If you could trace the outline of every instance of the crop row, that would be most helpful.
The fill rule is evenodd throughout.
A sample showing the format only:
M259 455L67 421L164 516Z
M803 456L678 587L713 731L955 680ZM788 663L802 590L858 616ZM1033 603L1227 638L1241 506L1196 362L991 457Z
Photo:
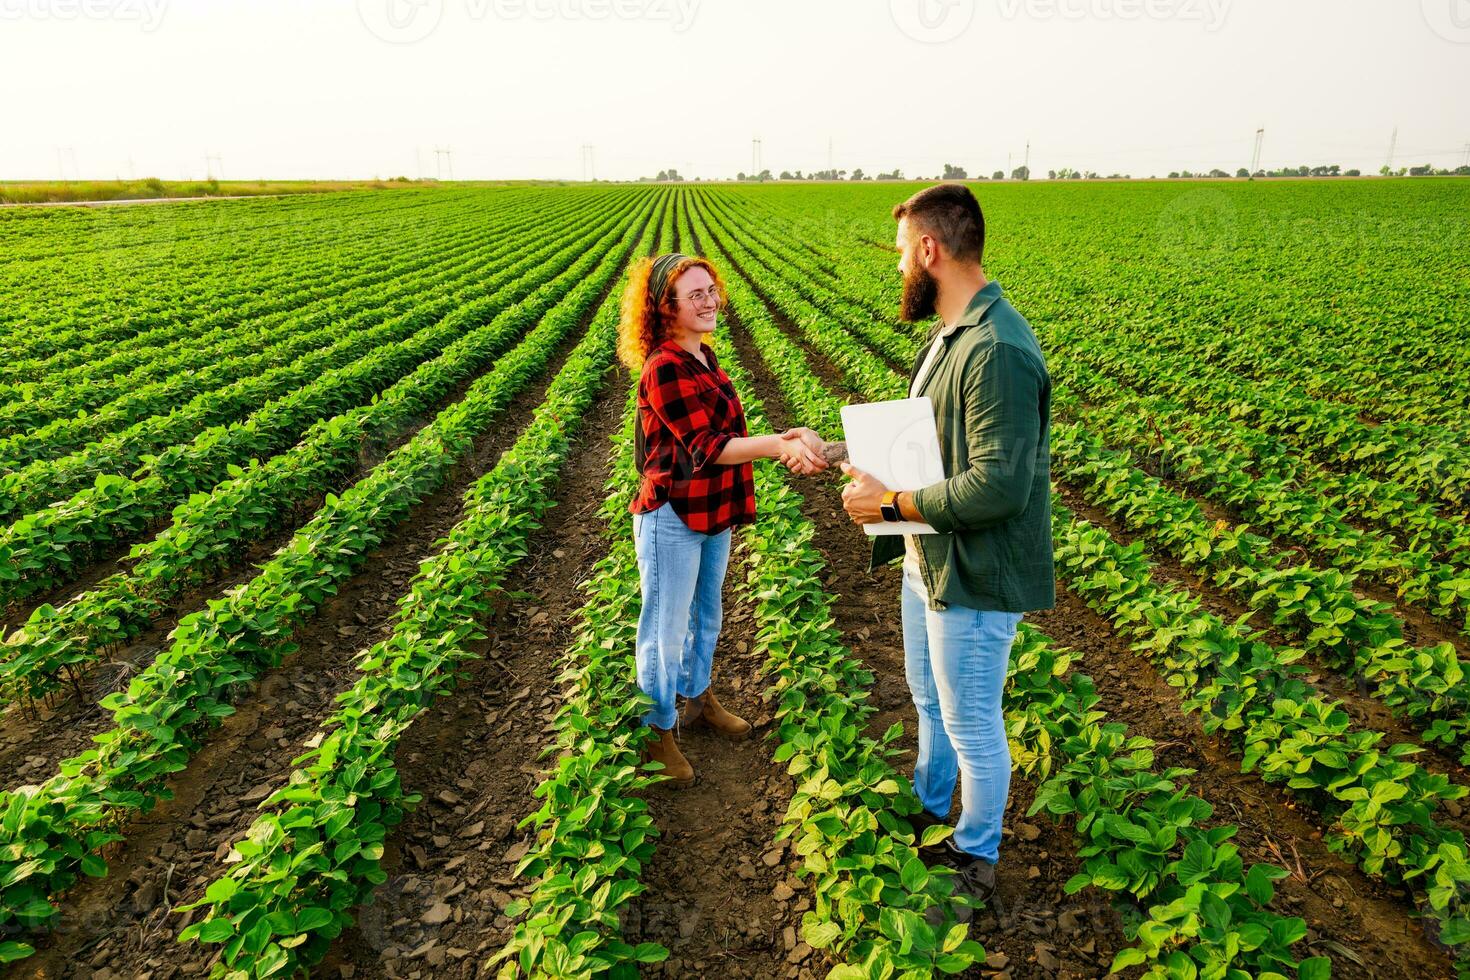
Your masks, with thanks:
M1405 418L1466 431L1466 400L1445 395L1470 386L1463 332L1464 277L1427 273L1426 258L1453 255L1465 238L1463 188L1298 186L1052 188L1041 193L1011 188L976 189L1005 232L994 266L1044 322L1065 305L1088 321L1090 332L1129 336L1178 360L1205 359L1228 374L1356 407L1389 419ZM885 247L893 238L888 206L907 190L750 189L728 194L761 225L801 224L806 239L819 241L825 251L847 248L857 238Z
M118 384L122 396L93 410L82 408L48 422L24 425L24 430L0 440L0 469L18 470L35 461L60 458L103 439L139 421L176 411L201 428L210 420L224 421L257 403L259 382L294 363L297 359L377 320L396 297L412 297L416 278L421 282L444 270L467 267L469 261L486 264L495 261L487 253L501 236L490 235L456 243L445 254L424 257L423 265L433 265L431 273L416 275L414 264L394 265L394 273L387 281L392 291L380 287L362 291L360 307L341 295L313 309L309 324L300 322L306 317L293 317L260 331L238 325L232 329L232 346L241 345L245 352L231 356L219 348L183 352L186 359L210 358L193 371L167 356L145 366L143 370L169 370L158 382L133 386L127 383L137 372L107 380ZM102 390L112 386L107 383L69 386L68 390ZM45 406L45 402L16 402L16 407Z
M1441 618L1453 615L1461 632L1470 632L1470 569L1465 566L1467 552L1463 547L1448 556L1429 541L1416 542L1406 549L1385 533L1359 527L1324 487L1274 475L1259 456L1230 442L1233 428L1151 396L1140 396L1084 364L1070 361L1059 365L1058 372L1086 401L1078 406L1077 417L1113 444L1126 447L1201 494L1230 507L1273 534L1301 544L1337 568L1375 580L1395 590L1401 599ZM1457 564L1443 563L1446 556Z
M329 345L259 375L246 376L215 390L208 390L172 412L160 403L158 415L146 414L121 431L90 433L88 420L64 421L53 427L61 450L71 449L95 435L104 436L97 441L53 460L42 440L24 434L10 448L29 445L35 462L5 473L0 482L10 488L27 487L27 494L17 490L0 511L0 516L21 513L57 498L53 496L100 473L119 473L135 467L148 451L188 438L207 426L234 418L299 385L301 379L316 376L335 345ZM474 241L467 250L454 250L446 262L433 264L426 272L410 268L354 295L340 306L330 303L294 319L293 329L306 334L323 328L341 334L343 340L396 314L412 309L418 293L463 283L467 287L487 264L517 255L516 243L492 239Z
M98 476L91 487L60 503L23 518L0 534L0 580L5 580L0 596L12 599L67 580L71 570L100 546L125 539L163 516L177 501L231 476L230 468L253 458L266 458L290 446L315 422L360 405L428 357L435 356L466 331L476 328L539 291L549 292L546 282L586 253L586 247L622 219L611 215L577 241L552 238L485 282L475 281L475 268L466 268L467 284L446 283L447 290L372 329L342 340L341 365L268 404L243 421L206 429L191 441L169 448L149 459L133 477Z
M185 929L180 938L225 945L215 976L288 976L318 960L336 935L355 920L354 911L386 877L380 866L385 836L417 798L404 795L393 759L399 737L431 702L451 689L458 667L476 655L472 645L485 636L481 623L544 512L552 506L552 491L584 412L606 382L615 343L617 297L605 300L588 332L569 357L517 442L465 496L464 518L447 534L438 553L422 562L400 607L392 634L359 657L360 680L337 699L342 707L324 723L325 738L297 761L290 781L260 804L266 811L233 847L239 863L208 887L206 897L186 908L207 907L208 915Z
M1291 665L1300 652L1276 650L1238 627L1225 626L1183 590L1152 585L1139 548L1121 549L1104 531L1075 522L1059 500L1054 505L1060 576L1076 591L1105 610L1119 609L1119 626L1136 633L1141 647L1193 652L1190 669L1207 679L1197 691L1192 679L1170 678L1173 685L1192 692L1187 708L1209 708L1205 727L1229 733L1250 725L1243 747L1246 772L1259 766L1267 781L1282 781L1319 807L1330 822L1332 845L1371 873L1382 873L1386 866L1407 882L1424 875L1427 906L1442 922L1441 939L1449 945L1470 940L1459 904L1470 885L1470 865L1465 862L1463 836L1436 823L1431 814L1441 801L1461 798L1467 790L1404 759L1417 750L1408 744L1379 749L1382 732L1352 731L1348 715L1313 692ZM1151 603L1114 605L1136 590L1146 591ZM869 398L892 397L884 387L856 389ZM1073 546L1071 536L1085 533L1085 545ZM1111 564L1093 570L1104 555ZM1202 674L1209 667L1219 674Z
M1152 962L1168 976L1219 975L1244 963L1265 978L1289 967L1303 977L1325 977L1331 972L1325 957L1298 963L1289 948L1306 935L1304 922L1271 913L1272 883L1286 873L1267 864L1244 869L1234 846L1227 843L1235 828L1204 829L1197 826L1211 815L1210 806L1174 784L1184 771L1152 772L1147 740L1127 738L1121 725L1100 726L1090 680L1077 674L1067 678L1070 658L1053 650L1041 634L1027 628L1014 648L1006 703L1011 739L1029 751L1019 765L1030 775L1042 777L1034 809L1073 817L1086 841L1079 854L1086 869L1067 884L1069 892L1090 885L1155 901L1147 917L1129 927L1138 945L1119 952L1113 968ZM827 420L836 417L841 403L816 380L799 349L771 322L755 296L737 274L731 277L735 306L777 380L804 418ZM786 587L768 579L766 594L788 599ZM797 596L791 607L812 602L811 596ZM790 548L789 540L776 539L772 548Z
M1352 589L1353 579L1336 570L1323 570L1303 562L1291 562L1273 549L1271 542L1242 526L1209 519L1195 502L1166 488L1161 481L1132 466L1129 457L1106 448L1098 437L1075 425L1063 424L1053 427L1052 448L1062 479L1081 488L1085 496L1150 543L1206 576L1213 584L1241 597L1251 608L1270 612L1272 623L1336 669L1376 685L1373 694L1426 729L1429 740L1461 750L1461 761L1470 764L1470 681L1452 643L1415 647L1404 638L1401 624L1387 604L1359 598Z
M1341 521L1323 527L1321 516L1325 503L1310 494L1292 492L1252 477L1241 459L1219 454L1217 445L1206 452L1195 451L1186 438L1167 444L1169 419L1153 405L1141 405L1129 399L1127 391L1114 386L1099 394L1079 417L1110 437L1122 429L1134 434L1130 444L1140 452L1160 453L1168 463L1176 463L1184 452L1189 452L1187 474L1205 466L1233 488L1228 501L1276 530L1289 531L1288 515L1315 515L1317 522L1299 520L1295 526L1316 527L1315 542L1338 542L1328 553L1349 554L1348 544L1372 539ZM1349 602L1365 612L1351 638L1321 632L1319 639L1330 646L1344 641L1360 647L1375 631L1384 633L1380 640L1368 643L1377 672L1383 672L1379 693L1390 701L1417 702L1413 714L1440 713L1459 696L1448 693L1457 689L1463 677L1453 646L1442 644L1404 653L1409 663L1387 653L1401 649L1402 624L1391 612L1374 606L1373 615L1389 617L1382 625L1367 622L1367 608L1349 593L1332 602L1333 616L1340 617ZM789 286L803 296L851 313L842 324L865 337L882 332L889 339L890 361L909 364L917 353L917 344L909 337L863 315L863 310L807 280ZM1422 581L1449 583L1438 595L1445 602L1455 580L1453 571L1434 565L1422 554L1413 566ZM875 361L852 370L852 357L834 358L850 383L872 389L871 378L878 369ZM1391 548L1374 552L1366 548L1358 563L1381 573L1395 553ZM1054 407L1058 412L1076 411L1077 402L1055 378ZM1300 589L1303 577L1314 577L1318 583L1335 582L1332 576L1303 566L1290 590ZM1432 737L1453 739L1457 728L1443 723L1432 729ZM805 334L814 345L833 347L818 328ZM1073 377L1079 370L1065 357L1056 366L1063 376ZM763 257L762 268L769 274L777 274L783 260ZM821 324L808 303L798 325ZM1198 434L1193 417L1185 417L1175 424ZM1395 580L1404 592L1417 595L1403 574ZM1304 594L1292 600L1295 610L1308 600ZM1283 585L1276 592L1283 602L1288 589ZM1339 594L1344 583L1336 582L1331 594ZM843 267L844 282L849 281L849 268ZM1437 604L1432 608L1442 613L1448 610ZM1419 694L1404 690L1406 684ZM1282 506L1287 499L1295 506Z
M130 639L187 587L199 585L240 559L241 548L286 524L300 507L335 487L358 467L365 451L388 445L459 384L475 376L534 324L559 299L559 290L589 273L622 232L615 227L590 247L579 246L578 259L530 300L513 304L482 326L474 327L365 405L315 424L296 447L248 467L205 494L197 494L175 509L171 524L152 540L133 549L130 570L108 578L57 609L42 605L4 648L7 656L0 664L0 700L21 696L38 697L58 687L63 672L70 674L104 653L108 646Z
M411 274L444 265L480 246L513 237L514 223L497 214L480 217L480 227L441 224L434 235L409 249L385 250L381 256L354 266L354 275L336 279L339 292L307 309L218 326L190 338L187 344L160 345L120 352L64 370L48 372L44 380L0 387L0 434L31 433L50 422L90 412L126 396L140 417L187 400L177 393L195 394L244 375L253 356L264 346L330 326L368 308L351 301L366 294L375 305L384 299L372 286L391 281L405 283ZM565 212L550 209L546 221L557 223Z
M149 208L147 228L168 231L156 240L148 239L120 208L106 213L94 239L116 242L112 250L60 250L68 258L56 269L50 261L33 270L32 283L9 281L3 287L7 294L22 297L13 307L32 322L11 326L5 345L19 359L3 367L3 380L40 377L39 369L54 369L93 358L113 345L134 348L188 333L199 309L218 310L211 324L239 322L237 318L258 317L306 303L322 286L302 286L303 280L330 284L382 252L400 249L404 238L426 225L422 198L415 207L364 208L361 198L356 203L319 201L307 220L291 220L267 202L247 202L255 208L248 216L222 202L198 210L187 204ZM201 223L197 243L173 232L191 209ZM191 281L191 275L202 284L199 288L176 294L169 287ZM264 268L251 278L241 266L241 251L245 261ZM241 274L221 279L218 273L223 261ZM159 276L158 265L166 260L168 273ZM478 202L462 202L472 214ZM58 254L58 244L52 241L51 256Z
M1228 434L1227 444L1252 453L1258 461L1253 467L1323 499L1319 507L1333 501L1350 510L1353 522L1375 521L1390 529L1404 549L1456 571L1436 577L1445 580L1463 579L1470 568L1470 534L1463 520L1439 516L1434 494L1387 476L1356 472L1353 466L1334 468L1278 437L1244 426L1215 402L1196 405L1189 415L1193 428ZM1085 303L1096 298L1096 289L1074 292L1061 286L1049 267L1039 272L1023 262L1014 273L1035 315L1057 350L1076 351L1078 358L1093 350L1117 357L1109 334L1098 331ZM807 268L842 269L840 288L846 299L863 305L872 315L887 319L896 305L896 278L886 264L892 260L871 249L853 249L835 241L820 263L794 243L785 249L783 259ZM789 224L808 237L822 234L833 221L829 212L825 225L809 216L777 211L771 225ZM1147 344L1133 349L1135 354L1151 353L1153 361L1147 371L1170 372L1169 358L1152 350L1152 336ZM864 340L891 357L894 349L865 327L860 327ZM1205 357L1211 347L1197 332L1188 359ZM902 341L912 340L900 326L887 332ZM1423 339L1415 341L1415 357L1424 358ZM778 246L777 236L763 236L765 245ZM812 275L810 285L818 288L820 276ZM1423 447L1414 445L1411 452L1420 456ZM720 202L721 195L710 195L712 201ZM1127 310L1108 317L1127 316Z
M180 621L171 646L131 681L127 690L107 696L102 705L112 712L117 727L94 738L95 747L61 763L60 771L40 786L25 786L0 795L0 928L45 926L56 914L49 898L71 886L78 872L104 875L107 867L97 853L104 844L124 838L120 829L132 813L146 812L169 794L168 777L184 769L242 688L295 652L292 634L359 567L386 532L445 480L479 435L501 418L512 397L548 363L557 342L581 321L620 268L643 223L628 217L623 242L605 255L598 268L570 291L523 345L470 387L463 397L339 497L330 494L317 514L249 581Z

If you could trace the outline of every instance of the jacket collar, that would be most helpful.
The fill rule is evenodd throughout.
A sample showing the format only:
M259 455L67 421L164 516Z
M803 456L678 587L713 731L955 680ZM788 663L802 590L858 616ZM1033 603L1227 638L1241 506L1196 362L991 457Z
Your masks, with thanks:
M962 328L979 325L990 308L1003 293L997 280L991 280L974 294L961 317L956 323L946 326L941 323L930 333L928 341L917 357L910 375L910 389L920 369L927 357L929 347L936 337L943 338L940 356L947 350L949 338ZM932 379L938 366L938 358L926 376L920 390L920 394Z
M971 299L963 314L954 326L954 330L961 327L979 325L990 308L1003 294L999 282L995 280L989 280L986 285L977 291Z

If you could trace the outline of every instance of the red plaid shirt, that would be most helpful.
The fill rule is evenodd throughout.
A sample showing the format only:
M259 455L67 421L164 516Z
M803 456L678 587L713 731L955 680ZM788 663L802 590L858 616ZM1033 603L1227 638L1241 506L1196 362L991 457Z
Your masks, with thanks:
M633 513L648 513L668 501L690 530L716 535L733 525L753 522L755 515L753 464L719 465L714 462L731 439L748 435L743 407L731 382L708 345L703 350L708 366L670 340L649 353L639 379L637 403L641 413L646 452L646 459L640 491L629 507Z

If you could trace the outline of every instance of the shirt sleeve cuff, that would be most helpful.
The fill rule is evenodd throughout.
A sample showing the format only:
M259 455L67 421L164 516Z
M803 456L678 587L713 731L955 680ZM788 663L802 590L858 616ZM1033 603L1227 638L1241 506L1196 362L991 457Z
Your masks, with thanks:
M920 516L939 533L952 533L956 528L948 503L947 486L941 482L913 492L911 499Z
M711 433L708 439L701 440L692 450L691 455L695 474L701 473L714 465L726 446L735 436L729 433Z

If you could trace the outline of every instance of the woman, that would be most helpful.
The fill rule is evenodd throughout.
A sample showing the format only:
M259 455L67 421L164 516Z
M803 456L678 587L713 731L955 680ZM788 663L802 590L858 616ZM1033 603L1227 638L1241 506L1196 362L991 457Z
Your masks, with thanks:
M778 435L748 436L742 403L709 344L727 293L713 265L705 258L666 254L634 264L622 301L618 349L623 364L639 373L637 438L642 481L631 505L642 596L636 648L637 683L655 704L642 720L657 734L647 753L679 787L691 784L695 772L680 750L673 733L676 724L704 724L727 738L744 738L751 725L722 707L709 689L713 656L721 625L721 593L729 556L731 528L755 519L753 459L779 459L796 473L811 474L825 468L820 436L802 427Z

